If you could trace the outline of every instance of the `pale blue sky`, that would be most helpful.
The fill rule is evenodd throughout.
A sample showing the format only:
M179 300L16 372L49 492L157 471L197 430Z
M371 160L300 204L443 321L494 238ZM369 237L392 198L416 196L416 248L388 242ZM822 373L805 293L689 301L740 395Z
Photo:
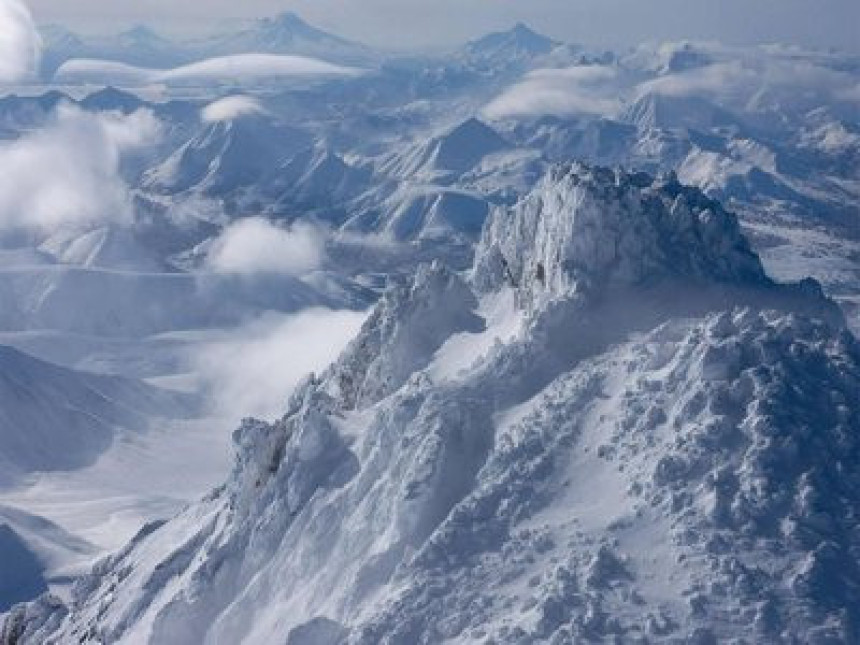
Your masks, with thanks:
M136 0L127 3L116 0L28 0L39 22L62 22L78 28L103 31L141 22L183 30L213 28L223 19L257 17L293 9L311 22L338 33L370 44L396 47L450 45L521 20L557 38L592 44L623 44L666 39L716 39L730 43L780 42L819 47L834 47L860 52L860 0L239 0Z

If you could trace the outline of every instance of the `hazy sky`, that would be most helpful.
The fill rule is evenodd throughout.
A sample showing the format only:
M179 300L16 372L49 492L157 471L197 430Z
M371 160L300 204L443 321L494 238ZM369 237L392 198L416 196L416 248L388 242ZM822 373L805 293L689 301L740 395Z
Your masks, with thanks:
M543 32L568 41L615 44L668 39L718 39L728 43L780 42L860 51L860 0L190 0L182 3L175 0L28 0L39 22L61 22L79 29L106 31L140 21L177 31L215 29L222 20L264 16L292 9L313 23L339 34L371 44L395 47L446 45L461 42L490 30L509 27L514 21L525 21Z

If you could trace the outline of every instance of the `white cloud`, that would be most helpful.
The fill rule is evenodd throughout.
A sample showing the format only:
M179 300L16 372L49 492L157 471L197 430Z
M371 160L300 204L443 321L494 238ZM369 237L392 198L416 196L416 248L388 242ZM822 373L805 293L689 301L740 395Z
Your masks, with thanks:
M0 146L0 230L24 230L45 233L64 227L84 228L104 222L127 222L133 213L128 189L120 174L120 162L124 152L148 145L157 138L160 130L157 119L148 111L142 110L127 116L119 113L88 113L70 105L60 105L48 126Z
M639 96L650 93L676 97L705 96L722 103L744 108L750 100L760 101L764 98L784 105L801 107L837 101L851 101L856 90L856 80L851 74L833 69L817 63L813 55L800 53L792 49L776 47L745 49L719 48L713 45L708 53L715 60L698 68L660 76L636 86L634 93Z
M96 83L126 86L141 86L153 84L188 85L199 83L228 83L241 86L273 78L349 77L363 74L365 70L337 65L309 57L265 54L240 54L214 58L167 70L160 70L133 66L105 60L79 59L67 61L60 67L55 76L55 82L75 84L80 83Z
M204 122L211 123L234 120L243 116L255 114L261 114L266 112L259 100L253 97L241 95L235 95L223 98L208 105L202 110L201 116Z
M591 65L556 69L537 70L527 75L525 79L508 89L484 108L484 115L490 119L542 116L546 115L567 116L582 114L593 114L611 116L617 113L621 106L617 89L618 70L607 66Z
M697 69L665 75L643 83L637 89L639 94L653 93L668 96L697 96L707 94L726 94L735 92L739 87L747 88L758 82L757 76L753 71L748 69L739 61L711 64Z
M248 415L269 419L282 415L286 410L287 398L304 377L313 372L319 373L331 363L357 333L366 317L366 313L321 309L312 309L289 315L271 313L247 325L210 340L195 350L191 365L199 375L205 392L210 393L212 410L216 415L237 418Z
M825 104L850 104L860 101L860 90L854 74L837 69L827 54L805 51L796 47L732 47L712 42L686 42L643 45L616 66L582 65L566 68L536 70L509 88L484 108L483 113L489 119L519 118L586 114L616 117L624 106L649 93L679 98L689 97L704 98L739 112L767 112L769 108L803 112Z
M246 218L231 224L211 245L207 259L207 267L215 272L249 275L265 273L288 275L303 275L319 267L324 256L324 240L319 230L307 224L298 222L289 229L281 227L262 218Z
M25 79L36 71L40 57L41 41L29 10L25 4L19 0L0 0L0 83L12 83Z

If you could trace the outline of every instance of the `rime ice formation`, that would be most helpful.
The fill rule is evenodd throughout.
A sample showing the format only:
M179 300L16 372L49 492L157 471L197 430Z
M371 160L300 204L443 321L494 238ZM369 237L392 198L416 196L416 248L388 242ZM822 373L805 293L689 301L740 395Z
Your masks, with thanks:
M235 433L236 464L227 483L168 523L151 525L77 584L70 604L47 595L10 613L0 643L124 642L181 643L571 643L615 639L621 642L853 642L859 638L860 348L834 307L812 283L781 286L769 281L731 215L699 192L664 179L575 165L556 168L517 207L496 211L484 232L473 271L465 278L437 263L422 269L412 284L391 288L340 360L297 390L284 417L273 425L248 419Z

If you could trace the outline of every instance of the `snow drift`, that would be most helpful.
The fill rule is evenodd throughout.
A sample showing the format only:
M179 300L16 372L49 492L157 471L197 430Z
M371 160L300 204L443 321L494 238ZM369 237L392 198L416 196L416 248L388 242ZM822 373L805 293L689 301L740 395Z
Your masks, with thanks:
M580 166L554 169L534 193L509 211L498 211L485 229L472 273L464 277L438 264L422 268L411 283L391 287L340 360L297 390L284 417L273 425L248 419L235 433L236 463L227 484L170 522L146 527L125 549L104 561L78 583L70 605L48 596L11 612L0 642L309 643L569 642L658 640L704 643L743 638L769 642L851 642L860 637L857 518L860 511L860 349L835 308L812 282L780 286L768 279L732 217L713 201L673 180Z

